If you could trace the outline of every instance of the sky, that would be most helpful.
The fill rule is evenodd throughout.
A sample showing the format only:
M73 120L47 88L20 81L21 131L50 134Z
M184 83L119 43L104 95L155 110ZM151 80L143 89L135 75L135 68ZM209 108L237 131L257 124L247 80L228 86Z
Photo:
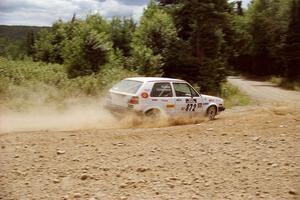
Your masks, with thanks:
M89 14L98 13L108 19L112 18L112 16L131 17L137 21L138 21L149 1L150 0L0 0L0 25L23 25L46 26L50 26L51 24L59 19L66 21L71 19L75 12L77 17L82 18ZM251 0L243 0L244 7Z

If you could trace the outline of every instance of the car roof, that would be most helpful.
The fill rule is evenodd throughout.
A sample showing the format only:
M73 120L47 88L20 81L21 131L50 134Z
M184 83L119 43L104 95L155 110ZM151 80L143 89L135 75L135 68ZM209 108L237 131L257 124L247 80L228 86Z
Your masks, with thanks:
M132 77L130 78L126 78L126 80L140 81L143 82L159 82L163 81L170 82L186 82L186 81L179 79L170 78L162 77Z

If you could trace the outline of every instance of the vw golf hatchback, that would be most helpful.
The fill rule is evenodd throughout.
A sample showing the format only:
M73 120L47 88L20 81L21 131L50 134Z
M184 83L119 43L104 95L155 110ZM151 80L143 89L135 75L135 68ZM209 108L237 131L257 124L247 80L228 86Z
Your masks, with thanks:
M122 115L131 112L135 112L143 114L147 116L155 116L159 113L165 113L171 116L182 115L195 115L202 114L208 116L209 119L214 119L217 114L224 110L224 100L217 97L200 94L187 82L183 80L170 78L146 77L135 77L133 78L126 78L118 83L109 90L106 101L106 108L114 114Z

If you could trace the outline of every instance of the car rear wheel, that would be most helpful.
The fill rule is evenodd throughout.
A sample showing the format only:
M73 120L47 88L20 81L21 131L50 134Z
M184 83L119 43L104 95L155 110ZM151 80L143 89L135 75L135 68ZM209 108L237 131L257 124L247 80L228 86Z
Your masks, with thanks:
M215 119L216 113L217 115L217 110L216 106L210 106L207 110L207 116L209 119L210 120L211 120Z
M152 109L148 111L145 113L145 116L149 118L154 119L158 118L160 115L160 111L157 109Z

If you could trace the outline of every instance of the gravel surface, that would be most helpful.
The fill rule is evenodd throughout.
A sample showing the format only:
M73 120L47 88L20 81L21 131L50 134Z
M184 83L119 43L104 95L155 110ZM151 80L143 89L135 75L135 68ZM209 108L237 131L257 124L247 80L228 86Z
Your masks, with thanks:
M300 108L293 105L279 105L250 106L235 108L224 112L215 121L208 121L196 124L158 128L99 129L72 131L44 131L9 133L0 134L0 199L81 199L122 200L161 199L273 199L299 199L300 177Z

